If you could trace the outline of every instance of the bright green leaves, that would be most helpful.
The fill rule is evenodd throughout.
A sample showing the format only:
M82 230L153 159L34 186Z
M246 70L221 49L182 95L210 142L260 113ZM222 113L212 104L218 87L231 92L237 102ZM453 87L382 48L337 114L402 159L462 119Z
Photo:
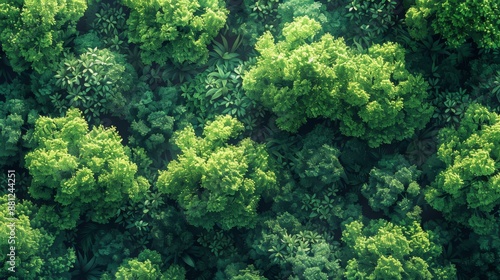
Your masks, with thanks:
M433 241L433 233L424 231L416 221L406 226L399 226L383 220L372 220L366 227L361 221L354 221L346 225L341 238L347 244L346 252L349 257L352 253L352 257L348 260L344 275L347 279L432 279L438 275L444 279L455 278L455 268L451 266L441 266L435 260L441 253L441 247Z
M321 28L318 22L302 16L283 29L285 40L274 43L274 37L269 33L264 34L257 43L256 48L261 54L255 66L249 70L243 78L243 87L247 92L248 96L260 102L278 116L276 123L281 129L294 132L310 118L322 117L340 121L340 130L344 135L362 138L372 147L409 137L428 122L432 113L432 107L426 103L428 85L421 77L412 75L405 69L404 50L398 45L389 42L381 46L375 45L369 48L367 54L359 54L349 49L342 39L335 39L329 34L324 35L317 41L309 43Z
M481 48L500 48L500 23L498 20L498 12L500 5L499 1L479 0L454 0L440 1L418 0L416 4L409 9L406 15L406 22L409 27L410 35L417 39L422 39L426 37L431 25L435 32L440 34L445 38L451 46L458 47L471 37ZM432 22L428 23L428 18L433 18Z
M214 121L207 124L204 130L202 138L196 136L192 127L188 127L176 133L174 138L176 144L182 152L177 159L169 163L166 171L161 171L157 184L159 190L175 199L183 209L190 224L208 229L212 228L217 224L223 229L230 229L234 227L251 227L255 224L257 204L261 194L271 191L275 188L276 178L268 163L268 156L264 148L249 139L244 139L236 145L227 144L229 139L237 137L243 129L243 125L235 119L229 116L218 116Z
M177 0L155 0L145 2L141 0L124 0L124 4L131 9L130 18L126 21L129 29L128 37L130 42L139 44L141 49L141 58L145 64L157 63L163 64L169 59L176 63L188 62L201 64L208 60L208 51L207 46L225 24L228 12L224 7L222 1L216 0L199 1Z
M56 236L47 232L42 228L36 227L34 216L38 214L37 208L30 201L21 201L15 198L15 216L11 216L10 212L7 205L14 201L10 194L0 197L0 203L5 206L0 211L0 233L4 236L0 241L0 248L4 253L0 258L3 265L0 274L1 279L67 279L71 277L68 272L73 265L76 259L74 249L66 249L63 244L56 241ZM15 267L15 273L11 273L8 269L12 265L7 262L11 260L9 254L14 254L15 259L12 263ZM10 251L14 248L13 253Z
M104 223L114 216L120 206L128 198L139 199L141 194L150 186L145 178L135 176L138 167L131 162L121 142L121 138L114 129L105 129L101 127L96 127L89 131L87 122L81 117L81 112L76 109L72 109L67 112L66 117L58 118L41 117L37 120L33 138L37 145L36 149L25 156L26 165L32 177L32 181L29 191L33 198L54 201L41 207L40 211L45 213L45 219L56 227L62 229L74 228L79 217L85 214L87 219L100 223ZM55 207L59 208L57 212L49 211Z
M497 114L489 112L486 108L473 103L466 112L458 128L444 128L440 133L441 144L438 151L438 157L445 162L447 166L445 170L441 172L426 193L426 198L434 208L444 213L447 218L469 226L478 234L489 234L499 222L494 213L500 204L500 176L498 175L500 158L500 148L498 144L500 140L500 122Z
M80 17L82 17L87 7L87 1L83 0L52 0L40 2L32 0L18 1L1 0L0 5L0 39L2 48L7 55L12 66L16 72L21 72L28 69L30 65L36 72L41 73L46 70L54 67L64 49L65 42L71 36L76 34L76 24Z

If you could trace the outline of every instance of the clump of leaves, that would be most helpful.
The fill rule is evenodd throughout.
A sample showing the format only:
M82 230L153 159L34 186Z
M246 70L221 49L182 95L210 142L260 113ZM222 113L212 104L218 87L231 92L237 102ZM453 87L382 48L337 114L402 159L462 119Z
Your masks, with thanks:
M498 146L500 126L500 119L498 114L491 112L486 108L478 104L471 104L467 110L458 127L448 127L441 129L439 136L440 144L438 151L438 157L445 163L446 169L440 172L425 194L426 199L433 208L442 212L447 219L455 221L470 228L479 234L486 235L495 230L499 220L498 209L500 202L500 193L496 191L500 183L499 169L500 151Z
M433 117L436 121L437 125L441 126L450 125L454 126L458 126L466 111L469 106L473 102L469 94L469 92L464 89L460 88L457 92L451 92L447 91L438 93L435 99L433 99L432 103L435 107L435 111Z
M363 185L361 192L363 196L367 199L370 206L374 211L383 211L385 215L391 218L391 221L395 221L408 219L413 220L420 220L421 207L417 205L422 193L417 180L421 173L414 165L410 165L402 155L396 155L396 156L385 158L379 161L375 167L371 170L370 175L369 182Z
M188 110L197 116L198 122L201 126L210 120L213 120L215 116L227 114L237 118L244 123L246 129L250 131L257 126L264 115L263 108L247 96L242 88L242 75L249 66L251 62L245 63L239 61L237 67L230 68L237 61L225 60L214 60L215 65L209 67L203 72L197 75L194 80L181 86L182 95L186 100Z
M103 114L111 113L120 116L123 112L126 102L127 93L133 88L135 77L134 69L125 60L123 56L107 49L100 50L96 48L89 49L78 57L69 54L60 64L54 79L54 86L58 90L49 97L57 112L61 114L65 112L69 108L80 108L86 116L87 120L94 120Z
M349 29L350 32L354 33L353 40L357 43L361 44L365 46L370 46L373 42L378 43L390 29L396 25L397 21L395 10L397 2L393 0L351 0L345 7L347 10L345 17L347 17L351 23L352 29Z
M436 242L433 231L424 231L417 221L404 225L398 225L381 219L379 220L371 220L369 224L365 225L360 221L354 221L346 225L342 235L342 240L347 246L345 250L346 264L344 275L347 279L357 279L365 277L369 279L454 279L456 272L454 265L441 265L436 259L441 255L442 251L440 244Z

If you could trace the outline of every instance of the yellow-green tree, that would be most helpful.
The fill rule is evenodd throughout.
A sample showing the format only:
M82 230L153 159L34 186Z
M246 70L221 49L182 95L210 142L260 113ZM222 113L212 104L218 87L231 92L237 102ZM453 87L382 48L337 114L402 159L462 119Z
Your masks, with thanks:
M192 127L188 127L175 133L174 142L180 148L181 152L177 159L170 162L165 171L160 171L157 186L159 191L167 194L178 202L183 209L188 222L192 225L210 229L217 225L224 229L251 227L255 225L257 215L256 208L262 194L275 190L276 176L269 166L268 155L263 146L255 143L249 139L244 139L235 145L226 143L231 139L239 135L244 129L243 124L233 117L227 116L219 116L212 122L207 123L203 133L204 137L197 137Z
M54 67L56 62L61 58L65 42L72 36L76 35L76 23L83 16L87 6L87 1L83 0L48 0L44 1L36 0L0 0L0 39L1 47L8 57L13 68L17 72L21 72L27 70L30 66L39 73L43 72Z
M300 17L290 24L285 25L283 32L284 39L276 43L271 33L267 32L257 41L256 48L260 53L256 65L243 76L243 87L251 98L260 102L277 115L277 124L281 129L294 132L309 119L321 117L339 121L341 131L344 135L358 137L367 141L371 147L410 137L416 130L424 127L431 117L432 107L426 102L428 85L421 76L411 75L405 67L405 50L397 44L372 45L363 55L348 48L342 38L335 39L327 33L318 40L311 39L321 30L321 24L307 17Z
M141 58L145 64L157 63L162 64L169 60L178 63L188 62L193 63L204 63L208 58L208 51L207 46L225 24L228 12L224 6L224 1L216 0L193 1L185 0L154 0L150 1L136 0L123 0L124 4L131 9L130 15L127 21L129 42L139 44L141 51Z
M347 246L346 250L347 264L344 275L347 279L454 279L456 274L454 265L442 266L436 261L442 250L439 244L435 243L432 232L424 231L416 221L407 225L397 225L384 220L373 220L366 226L360 221L354 221L346 225L342 235L342 240Z
M129 158L118 134L114 128L106 129L101 126L89 130L87 123L78 109L69 109L65 117L58 118L40 117L36 122L33 137L37 147L25 157L27 169L32 177L32 181L28 190L32 197L46 202L40 208L40 215L45 220L60 229L70 229L75 227L80 216L98 223L106 223L113 217L127 198L140 199L142 193L150 186L145 178L134 176L138 168Z
M440 131L439 137L441 143L438 150L438 156L446 165L446 169L440 172L433 183L426 191L426 199L432 207L444 213L445 217L452 221L456 221L473 229L476 233L486 235L494 231L499 223L498 209L500 205L500 120L498 114L490 112L487 108L477 104L473 104L467 110L458 128L445 128Z

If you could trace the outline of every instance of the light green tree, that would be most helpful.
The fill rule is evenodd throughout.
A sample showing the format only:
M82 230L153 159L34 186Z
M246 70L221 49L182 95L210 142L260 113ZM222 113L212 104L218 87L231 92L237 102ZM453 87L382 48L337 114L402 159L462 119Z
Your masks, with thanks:
M83 0L18 0L14 1L8 0L0 0L0 39L1 47L6 54L15 72L21 72L27 70L31 66L36 72L41 73L48 69L53 68L63 52L66 41L77 33L76 26L77 21L83 16L87 6L87 1Z
M174 142L180 148L181 152L177 159L170 162L165 170L160 172L157 183L159 191L167 194L178 202L183 209L188 222L192 225L210 229L217 225L224 229L251 227L255 224L257 215L256 208L262 194L269 193L276 188L276 177L268 162L268 155L263 146L255 143L249 139L244 139L235 145L226 143L231 139L238 136L244 129L243 124L233 117L228 115L216 117L213 122L209 122L204 129L203 138L197 137L191 126L175 133Z
M438 156L446 165L446 169L440 172L433 183L426 191L426 199L432 207L442 212L449 220L458 222L473 229L476 233L486 235L493 231L499 222L498 211L500 204L500 148L498 144L500 140L500 117L479 104L473 104L467 110L458 128L445 128L440 131L439 138L441 143L438 150Z
M404 49L397 44L389 43L371 46L365 54L360 54L348 48L342 38L335 39L327 33L318 40L313 39L322 27L319 23L307 17L300 17L290 24L285 25L283 32L284 39L276 43L271 33L267 32L258 40L256 48L260 53L256 65L243 76L243 87L251 98L260 102L277 115L277 124L281 129L294 132L310 118L326 118L339 121L341 131L344 135L358 137L367 141L371 147L410 137L414 131L423 127L430 119L433 108L426 102L428 85L421 76L413 76L405 68Z
M434 243L432 232L423 230L417 222L413 222L408 225L397 225L381 219L373 220L366 226L360 221L354 221L346 225L342 235L342 241L346 243L346 253L347 263L344 274L347 279L454 279L456 274L454 265L442 266L436 260L442 250L439 244Z
M441 0L437 1L433 0L417 0L413 6L409 8L406 14L406 23L409 27L410 35L417 39L422 39L426 37L431 33L439 33L445 38L451 46L457 47L464 43L467 39L472 38L481 48L500 48L500 22L498 19L498 11L500 8L500 2L487 0Z
M43 279L66 279L70 278L69 271L75 262L76 258L74 249L66 248L57 236L40 227L38 222L34 221L38 210L31 202L18 200L11 193L0 197L0 202L2 206L0 210L0 234L2 234L0 241L0 248L3 253L0 257L2 268L0 272L1 279L24 279L28 280ZM13 210L8 209L9 202L15 202ZM14 272L9 271L12 263L14 266Z
M129 42L140 45L142 61L146 64L156 63L163 64L169 59L176 63L205 63L208 58L208 51L207 46L225 24L228 12L224 6L224 1L216 0L193 1L185 0L154 0L150 1L134 0L123 0L124 4L131 9L130 15L127 21Z
M106 129L101 126L89 130L87 123L78 109L69 109L65 117L58 118L40 117L36 122L33 138L37 144L36 149L25 156L26 167L33 178L28 192L35 199L39 199L46 202L40 209L40 216L57 228L64 229L73 229L82 214L89 220L100 223L106 223L112 218L127 198L138 200L150 185L145 178L135 176L137 166L129 158L118 134L114 128Z

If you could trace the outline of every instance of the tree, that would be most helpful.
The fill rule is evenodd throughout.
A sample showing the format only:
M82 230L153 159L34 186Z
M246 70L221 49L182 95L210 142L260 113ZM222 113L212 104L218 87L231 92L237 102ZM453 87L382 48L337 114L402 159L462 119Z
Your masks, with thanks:
M36 72L41 73L47 69L52 69L59 60L69 38L77 34L76 25L77 21L82 17L87 7L87 1L83 0L50 0L42 2L33 0L19 0L15 1L5 0L0 0L0 42L4 51L7 55L14 70L19 73L26 70L31 66Z
M0 247L3 253L0 259L3 265L0 274L1 279L25 279L29 280L40 279L68 279L70 276L68 272L73 265L76 259L74 249L66 248L59 237L55 234L50 233L40 226L35 217L38 210L37 207L28 201L21 201L12 194L0 196L0 203L5 206L0 209L0 233L3 237L0 242ZM15 202L14 210L10 210L8 206L11 202ZM14 264L14 274L8 270Z
M117 114L123 113L126 102L125 96L130 92L136 79L134 70L132 66L126 62L124 56L106 49L89 49L77 58L72 55L68 55L59 63L56 73L49 86L54 86L57 91L55 94L51 92L49 99L56 110L63 114L67 109L72 107L81 109L89 121L90 120L98 117L102 114L112 113Z
M157 183L159 191L168 195L177 201L184 210L187 220L192 225L210 229L217 225L223 229L250 227L255 225L257 215L256 210L261 195L269 193L275 189L276 180L275 175L268 162L268 156L263 146L255 143L249 139L244 139L235 145L227 144L229 140L239 135L243 129L243 124L233 117L227 115L218 117L212 122L208 122L203 131L204 138L197 137L192 127L190 126L174 134L174 143L180 148L181 152L177 159L170 162L166 170L160 171Z
M405 226L393 224L381 219L373 220L366 226L360 221L354 221L346 225L342 235L342 241L346 243L346 254L347 264L343 275L348 279L453 279L455 275L455 267L451 265L442 266L435 260L441 253L441 246L435 243L432 231L424 231L416 221Z
M416 205L421 192L420 185L416 182L421 173L415 165L410 165L402 155L396 155L396 156L384 158L378 162L377 166L372 169L370 173L369 183L362 185L361 192L368 201L368 203L373 210L378 211L382 210L384 214L390 216L392 221L401 220L408 218L419 220L421 211L420 207Z
M321 117L339 121L341 131L344 135L358 137L367 141L371 147L410 137L416 130L422 128L431 119L432 107L426 102L428 85L421 76L414 76L405 69L404 50L399 45L392 43L371 46L365 54L360 54L348 48L342 39L334 39L330 34L325 34L317 41L309 43L322 27L319 23L307 17L300 17L283 29L284 40L275 43L272 35L268 32L259 38L256 48L260 53L256 65L243 76L243 87L251 98L260 102L278 116L277 125L283 130L294 132L310 118Z
M177 0L155 0L151 1L133 0L123 0L124 5L131 9L130 15L127 21L129 42L139 44L141 49L141 58L145 64L157 63L162 65L169 59L176 63L188 62L202 64L208 60L208 51L207 46L225 24L228 12L223 5L224 1L216 0L199 1Z
M472 104L467 110L458 128L445 128L440 131L439 138L441 144L438 149L438 157L446 164L446 169L440 172L425 194L426 199L432 207L442 212L449 220L458 222L472 229L479 234L486 235L493 231L499 222L499 218L496 213L500 204L500 193L499 189L500 183L499 167L500 159L500 148L498 144L500 140L500 120L498 115L477 104Z
M127 198L140 200L141 196L150 186L144 177L136 177L137 166L131 162L124 147L121 143L121 139L114 128L106 129L101 126L95 127L89 131L87 122L82 118L81 112L77 109L69 109L65 117L57 118L40 117L36 122L34 134L34 140L37 144L36 148L25 156L26 166L33 178L28 192L35 199L40 199L46 203L40 207L40 216L55 227L61 229L73 229L81 215L97 223L105 223L115 216L119 208Z
M406 15L406 22L413 37L420 40L426 37L430 30L440 34L445 38L451 46L458 47L471 37L482 48L500 48L500 23L498 20L498 12L500 5L499 1L479 0L445 0L436 1L428 0L417 0L414 6L410 7ZM432 20L429 24L430 18Z

